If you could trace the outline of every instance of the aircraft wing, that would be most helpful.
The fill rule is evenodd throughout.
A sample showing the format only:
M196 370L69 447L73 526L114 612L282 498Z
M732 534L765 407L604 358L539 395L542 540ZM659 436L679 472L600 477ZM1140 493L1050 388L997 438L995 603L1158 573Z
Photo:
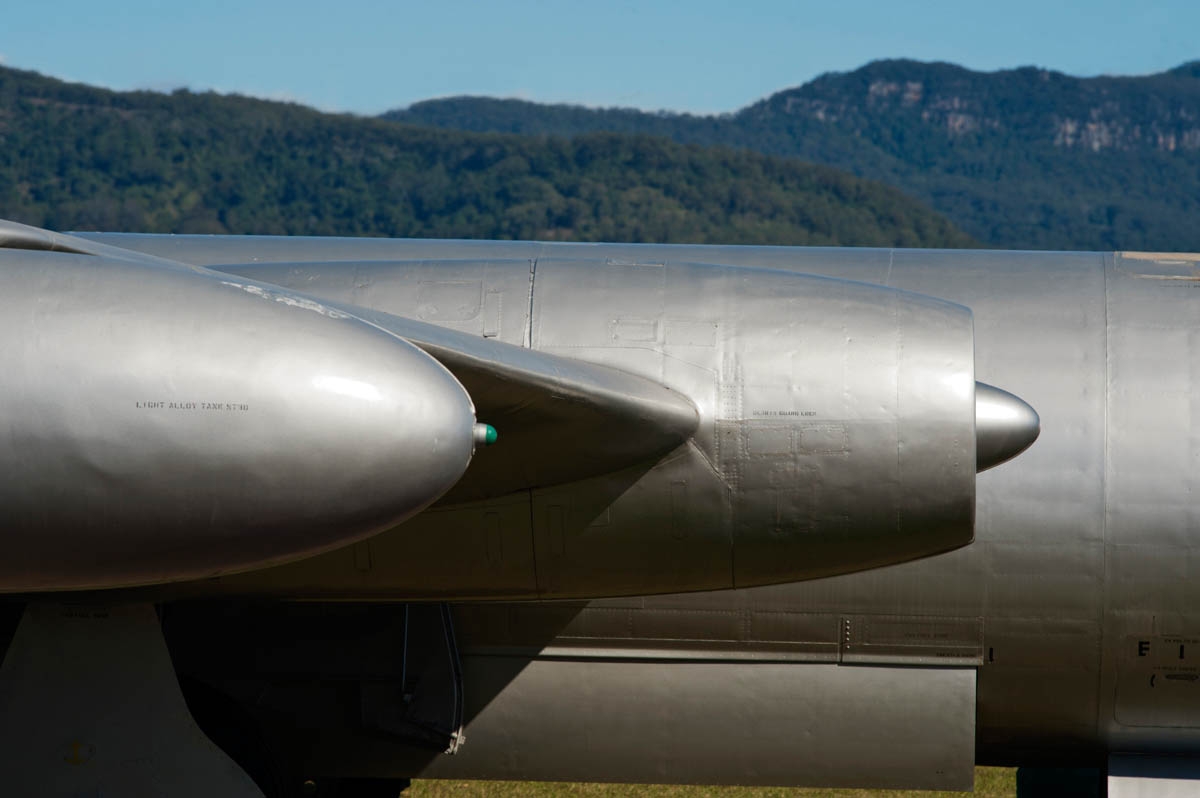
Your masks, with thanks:
M505 444L474 458L465 475L440 501L444 504L490 498L521 490L567 483L655 461L684 443L695 432L699 419L695 406L684 395L645 378L612 368L545 353L361 307L327 302L421 348L453 373L474 400L477 417L495 427Z

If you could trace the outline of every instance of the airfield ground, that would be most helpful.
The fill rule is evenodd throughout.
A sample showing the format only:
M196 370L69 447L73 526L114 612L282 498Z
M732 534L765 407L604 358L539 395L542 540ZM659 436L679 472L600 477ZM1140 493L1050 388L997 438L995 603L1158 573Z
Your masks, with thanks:
M769 788L600 784L416 780L404 794L406 798L552 798L567 796L574 798L921 798L963 796L968 794L951 792ZM1016 794L1016 770L1012 768L978 767L976 771L975 795L979 798L1013 798Z

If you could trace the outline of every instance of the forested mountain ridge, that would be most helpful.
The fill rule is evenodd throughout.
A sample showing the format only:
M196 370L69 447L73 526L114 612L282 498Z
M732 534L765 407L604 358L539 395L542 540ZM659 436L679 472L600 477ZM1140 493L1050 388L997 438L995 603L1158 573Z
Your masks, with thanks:
M115 92L51 79L29 72L0 67L0 217L61 230L509 238L629 241L956 247L975 243L942 217L891 188L832 169L744 151L679 144L664 138L597 133L570 139L450 132L346 115L327 114L297 105L206 93Z
M852 72L826 74L800 87L782 91L730 115L709 116L539 105L520 101L463 98L429 101L386 114L385 118L432 126L529 134L578 134L600 130L667 136L681 142L724 145L830 165L882 181L923 200L988 245L1027 248L1200 250L1200 60L1151 76L1078 78L1032 67L984 74L949 64L897 60L874 62Z
M1030 67L993 73L974 72L950 64L879 60L851 73L825 75L799 88L780 92L739 112L738 119L752 125L776 116L804 118L841 125L862 133L884 134L871 128L872 118L902 119L918 127L940 132L950 141L978 135L985 140L990 132L1006 140L1045 144L1064 149L1173 151L1200 149L1200 62L1193 62L1161 74L1143 77L1112 77L1078 78L1047 70ZM907 152L901 140L892 142L897 153Z

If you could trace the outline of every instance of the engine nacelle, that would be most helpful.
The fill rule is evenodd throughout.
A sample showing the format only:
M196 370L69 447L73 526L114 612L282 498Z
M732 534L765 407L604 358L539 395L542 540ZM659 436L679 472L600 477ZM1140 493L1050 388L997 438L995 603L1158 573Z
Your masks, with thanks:
M976 461L973 321L968 308L924 296L868 284L784 272L692 264L607 265L539 261L534 344L551 352L657 370L664 382L696 403L702 420L692 448L644 477L638 491L656 480L667 512L631 531L627 541L660 540L645 579L687 578L687 561L671 555L673 537L709 554L715 587L777 583L866 569L957 548L973 540ZM582 538L580 559L563 572L538 562L538 576L564 588L587 580L584 572L614 574L616 553L606 557L599 542L615 540L611 531ZM623 494L608 512L612 523L625 518ZM690 553L693 574L698 553Z
M666 456L567 484L530 484L529 491L470 503L442 502L402 527L372 539L353 557L340 553L212 586L214 592L262 592L317 598L421 598L584 597L703 590L792 581L873 568L957 548L973 540L976 463L995 464L1031 442L1027 421L1037 414L1008 413L1021 401L997 390L987 394L988 444L977 459L972 316L963 306L885 287L785 272L687 263L539 259L530 302L529 261L318 263L265 263L223 268L334 301L443 325L473 340L469 348L519 346L526 351L611 367L663 385L695 405L700 423L690 441ZM527 444L584 460L598 456L563 429L536 427ZM501 442L476 458L505 457L505 422L483 393L473 397L482 415L500 428Z
M750 274L735 278L730 304L736 308L738 334L728 337L726 346L741 368L725 379L725 405L717 420L721 468L740 485L734 515L734 581L740 586L863 569L956 548L973 540L976 460L973 321L969 309L928 297L872 285L793 274Z

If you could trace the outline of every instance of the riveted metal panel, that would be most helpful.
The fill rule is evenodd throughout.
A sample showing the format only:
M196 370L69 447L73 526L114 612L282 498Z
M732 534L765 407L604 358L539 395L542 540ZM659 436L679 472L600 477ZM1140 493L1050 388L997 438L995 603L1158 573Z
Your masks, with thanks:
M464 667L469 723L464 731L468 741L455 756L435 759L421 772L422 777L628 782L864 787L969 790L974 782L974 669L853 667L790 663L731 663L529 660L497 696L489 680L512 671L510 658L465 656ZM471 705L482 696L493 696L485 706Z

